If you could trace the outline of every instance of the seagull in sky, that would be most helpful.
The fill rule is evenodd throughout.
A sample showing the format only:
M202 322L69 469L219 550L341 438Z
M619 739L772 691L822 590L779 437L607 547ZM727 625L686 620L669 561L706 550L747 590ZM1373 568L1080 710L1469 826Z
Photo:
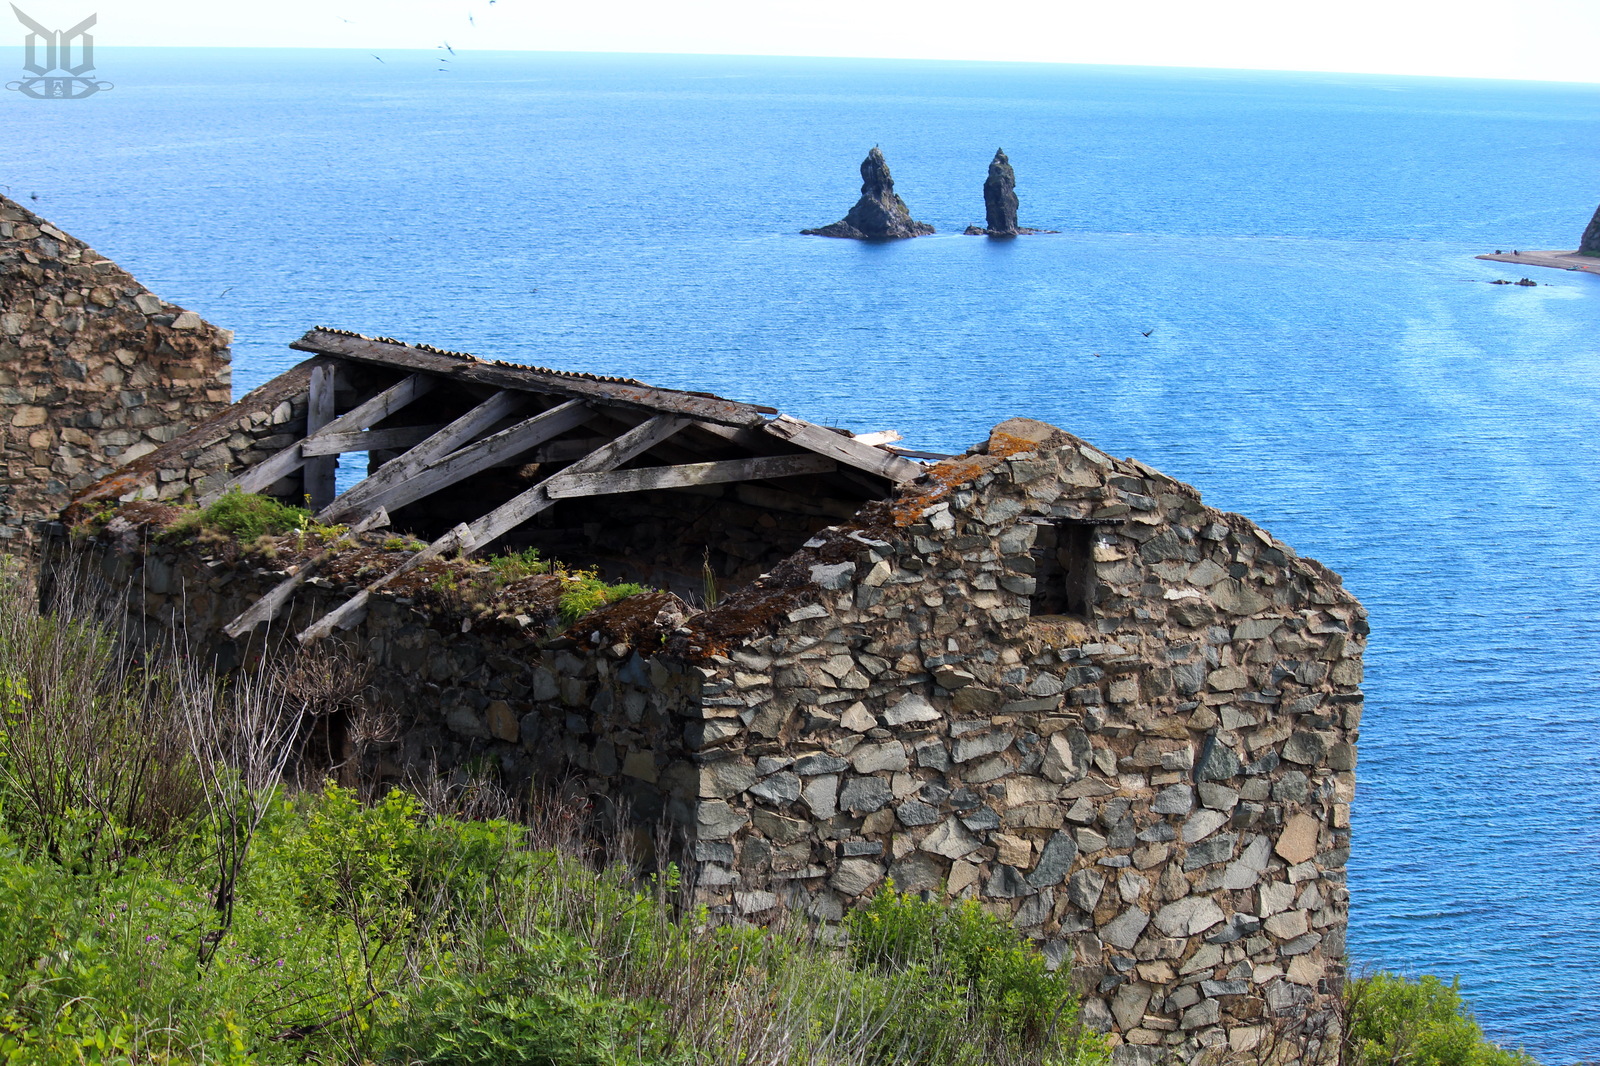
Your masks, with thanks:
M371 54L373 58L386 65L385 61L381 57L376 54Z
M1141 331L1141 335L1145 337L1150 337L1153 332L1153 327L1151 330Z
M455 54L453 48L445 41L443 46L453 57Z

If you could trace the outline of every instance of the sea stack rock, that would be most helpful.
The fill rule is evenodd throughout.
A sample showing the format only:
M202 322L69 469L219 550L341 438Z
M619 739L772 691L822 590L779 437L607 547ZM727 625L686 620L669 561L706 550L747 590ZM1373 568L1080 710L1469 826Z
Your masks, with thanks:
M1015 173L1003 149L998 149L988 168L988 173L983 187L988 235L997 237L1017 235L1018 230L1018 200L1015 190Z
M984 235L999 238L1053 231L1042 231L1019 226L1017 221L1019 201L1015 191L1015 173L1003 149L998 149L989 167L983 190L986 212L987 227L969 226L964 232L968 235Z
M1581 255L1600 257L1600 208L1597 209L1582 237L1578 251Z
M935 233L935 227L912 219L904 202L895 192L891 173L879 148L875 146L862 163L860 169L863 180L860 198L843 220L821 228L803 230L802 234L862 240L889 240L910 238Z

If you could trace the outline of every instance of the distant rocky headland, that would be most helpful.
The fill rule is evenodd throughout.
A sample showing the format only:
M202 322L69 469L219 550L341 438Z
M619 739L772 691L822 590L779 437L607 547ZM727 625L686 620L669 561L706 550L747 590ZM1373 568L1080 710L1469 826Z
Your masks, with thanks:
M1578 250L1579 254L1592 257L1600 257L1600 207L1597 208L1582 236Z
M934 226L913 219L905 203L894 190L893 178L881 150L875 145L859 167L862 176L861 197L842 220L820 228L803 230L802 234L861 240L889 240L904 239L933 234Z
M1478 259L1600 274L1600 208L1597 209L1583 233L1577 250L1525 250L1515 249L1509 253L1499 250L1492 254L1478 255Z

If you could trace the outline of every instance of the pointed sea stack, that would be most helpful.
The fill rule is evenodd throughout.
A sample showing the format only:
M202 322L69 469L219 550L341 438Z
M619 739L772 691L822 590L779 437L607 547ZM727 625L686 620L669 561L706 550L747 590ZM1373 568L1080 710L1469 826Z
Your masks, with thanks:
M862 240L889 240L910 238L935 233L934 227L912 219L905 204L894 191L893 179L881 151L875 145L860 166L863 182L860 199L843 220L821 228L803 230L802 234Z
M1017 235L1018 230L1017 214L1019 202L1015 190L1015 173L1003 149L998 149L988 168L988 172L983 191L985 204L988 235L997 237Z
M1594 257L1600 257L1600 208L1597 209L1582 237L1578 250L1578 254Z
M1006 238L1024 234L1047 232L1019 226L1017 220L1019 202L1015 190L1015 173L1003 149L998 149L989 166L983 189L986 212L987 227L969 226L964 232L968 235L985 235L998 238Z

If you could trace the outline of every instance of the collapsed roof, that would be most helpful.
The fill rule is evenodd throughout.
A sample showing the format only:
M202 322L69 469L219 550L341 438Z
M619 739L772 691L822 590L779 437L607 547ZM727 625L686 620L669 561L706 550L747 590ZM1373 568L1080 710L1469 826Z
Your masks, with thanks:
M301 436L277 434L266 456L253 449L249 465L230 452L217 463L223 476L194 477L205 469L186 468L203 506L231 491L275 495L306 503L321 523L350 525L352 535L391 524L426 538L426 545L300 633L300 640L315 640L357 617L370 596L402 574L445 553L470 554L494 545L541 544L536 523L560 504L582 511L567 522L591 531L651 517L605 509L602 502L623 495L652 497L663 522L672 522L672 506L661 494L707 495L732 485L745 506L817 516L799 540L818 524L843 518L925 471L918 460L944 457L894 448L895 432L859 436L710 394L653 387L638 381L488 360L418 344L318 327L290 346L313 355L215 418L79 497L129 499L152 495L153 473L272 410L299 403L304 407ZM236 636L273 617L317 566L302 567L227 628ZM366 476L340 489L335 478L339 455L367 453ZM779 559L798 542L773 545Z

